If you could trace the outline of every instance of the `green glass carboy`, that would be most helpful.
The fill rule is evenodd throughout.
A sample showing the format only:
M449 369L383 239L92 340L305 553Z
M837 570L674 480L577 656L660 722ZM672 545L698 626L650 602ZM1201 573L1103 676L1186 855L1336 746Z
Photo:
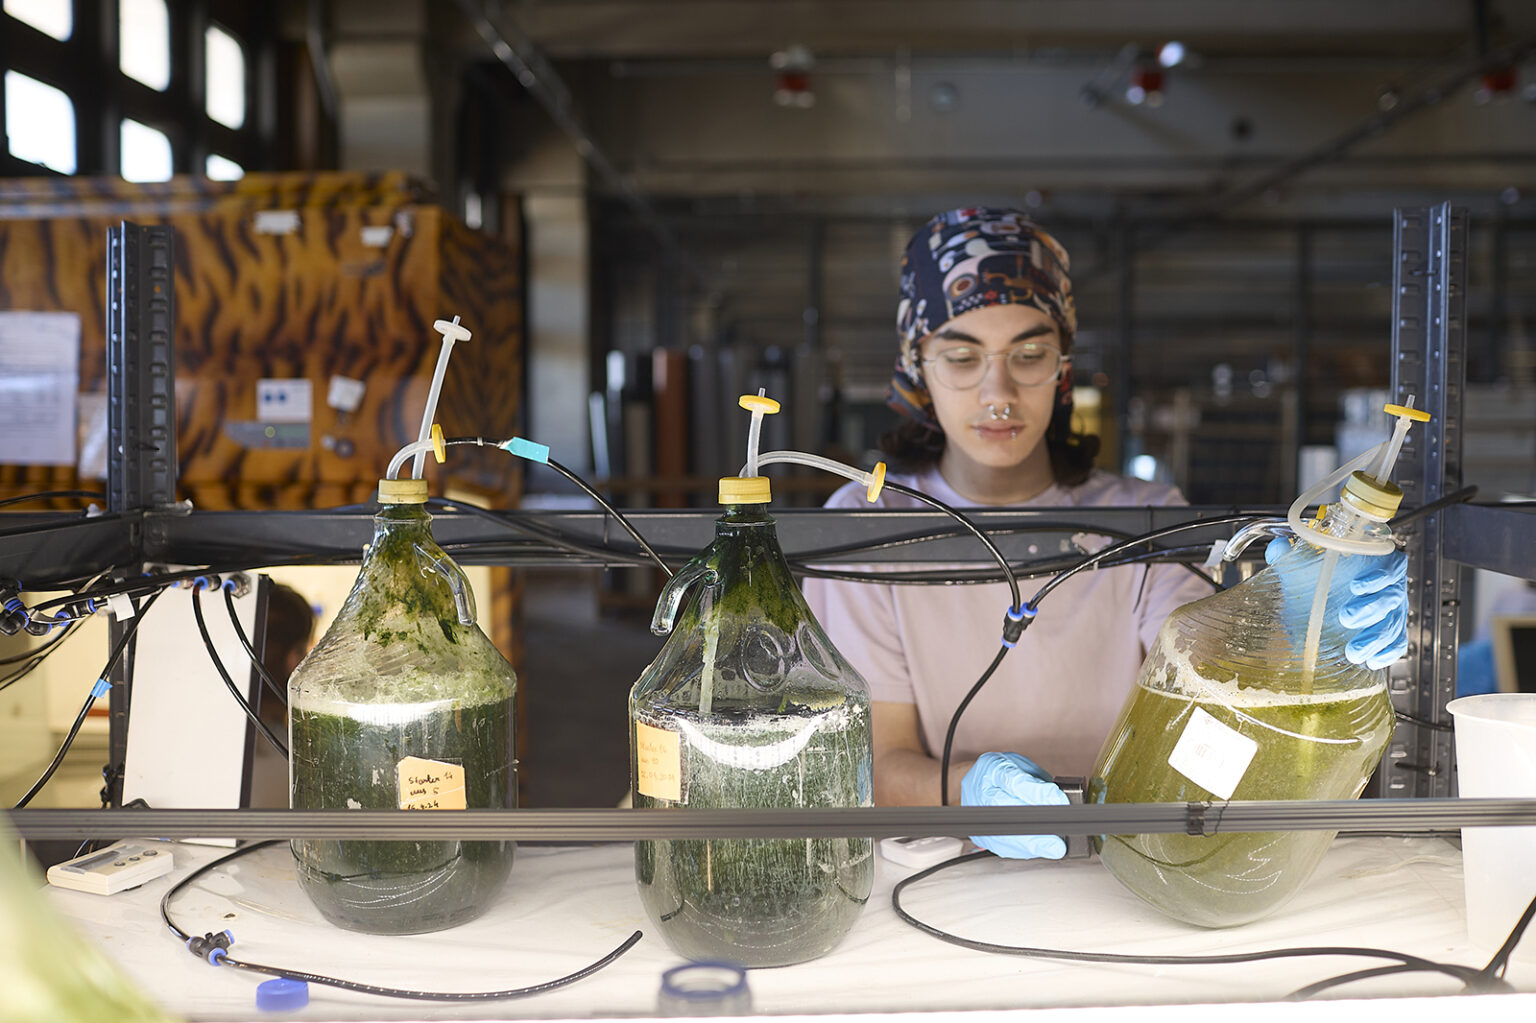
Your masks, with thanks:
M296 809L504 809L516 806L515 677L511 666L475 623L472 598L465 576L432 539L423 480L388 480L381 483L381 509L355 585L331 627L289 681L291 806ZM300 886L328 920L344 929L387 934L419 933L453 927L483 913L509 875L515 843L499 841L296 840L291 843Z
M872 754L868 686L830 643L799 592L776 538L774 523L759 503L729 504L712 542L669 582L658 604L653 631L672 635L630 692L631 770L637 808L869 807L872 802ZM636 842L636 872L641 900L652 922L676 951L695 960L724 959L750 966L779 966L812 959L832 949L850 930L871 893L874 867L872 840L867 838L752 840L648 840ZM767 501L765 479L758 500Z

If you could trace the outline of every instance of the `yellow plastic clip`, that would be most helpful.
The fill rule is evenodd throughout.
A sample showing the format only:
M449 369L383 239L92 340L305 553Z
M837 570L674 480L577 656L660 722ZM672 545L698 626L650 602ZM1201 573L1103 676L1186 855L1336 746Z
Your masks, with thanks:
M870 474L870 482L868 486L866 496L868 502L873 503L877 500L885 482L886 466L885 462L877 462Z
M439 465L443 464L446 458L445 443L444 435L440 424L434 423L431 428L431 440L434 454Z
M1394 416L1403 416L1413 421L1420 422L1429 422L1432 417L1430 413L1424 410L1389 403L1384 406L1384 411L1388 414Z
M739 406L746 410L766 414L777 414L780 410L780 403L776 400L762 395L752 394L746 394L739 397Z

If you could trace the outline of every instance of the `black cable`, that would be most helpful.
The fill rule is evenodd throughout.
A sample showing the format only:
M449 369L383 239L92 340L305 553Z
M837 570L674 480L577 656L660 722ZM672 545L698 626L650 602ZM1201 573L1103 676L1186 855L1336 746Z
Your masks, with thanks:
M625 516L596 490L574 472L552 459L548 459L546 464L582 489L589 497L595 501L626 530L669 578L673 575L673 571Z
M627 518L614 506L577 474L554 459L548 458L547 454L542 462L578 487L619 523L669 578L672 574L672 570ZM489 441L481 436L448 438L444 442L445 446L462 445L487 446L512 453L501 445L507 442ZM527 459L536 463L538 459Z
M1299 1001L1308 999L1323 991L1352 982L1383 976L1414 972L1419 972L1425 968L1419 966L1400 963L1388 966L1381 966L1360 970L1319 981L1296 990L1285 996L1285 1001ZM1466 980L1466 987L1468 991L1480 990L1478 980Z
M1452 723L1434 721L1399 710L1394 711L1397 720L1409 723L1436 731L1451 732L1455 730Z
M76 498L106 500L106 495L99 492L83 490L50 490L0 500L0 507L37 500Z
M1028 615L1019 622L1017 631L1010 634L1014 642L1033 618L1041 599L1066 579L1089 567L1108 561L1112 555L1118 560L1122 554L1130 549L1163 537L1203 526L1252 519L1247 515L1228 515L1209 519L1195 520L1132 537L1078 561L1075 565L1057 574L1039 590L1025 610ZM948 806L948 778L953 739L964 711L990 678L1013 643L1009 642L1010 633L1005 631L1004 644L992 662L953 712L947 730L944 748L940 762L941 803ZM1013 583L1014 608L1019 610L1017 585ZM1148 555L1161 555L1161 551L1153 550ZM900 488L905 493L910 488ZM989 548L996 551L988 541Z
M13 807L19 809L26 807L48 782L64 760L88 713L98 696L93 682L93 687L56 755L39 778ZM97 680L105 679L110 675L145 616L164 590L160 590L151 595L124 627L123 633L110 651L108 659Z
M169 907L172 900L185 887L211 870L248 853L277 844L274 839L248 845L220 857L198 868L172 886L161 899L160 908L162 919L173 934L197 955L213 964L372 995L424 1001L471 1002L507 1000L551 991L584 979L609 965L632 948L644 935L637 929L621 944L602 958L575 972L558 979L520 988L486 992L437 992L383 987L231 958L224 950L234 941L226 932L220 936L206 935L200 939L184 931L171 917Z
M1503 977L1511 954L1520 941L1536 913L1536 898L1533 898L1498 951L1481 972L1488 978Z
M952 715L946 734L941 761L940 785L941 789L941 805L949 805L949 786L948 779L954 735L963 712L993 674L1010 648L1006 645L1002 645L992 661L961 701Z
M806 576L865 584L920 585L978 585L995 584L1002 581L1001 573L993 569L928 569L885 571L860 571L810 566L801 559L820 560L816 555L798 555L789 562L796 573ZM1161 560L1208 551L1207 544L1169 548L1158 547L1146 552L1125 554L1101 561L1094 567L1106 569ZM1083 555L1046 558L1033 561L1012 563L1017 578L1028 579L1056 573L1076 565ZM1177 565L1187 569L1204 583L1219 590L1219 583L1195 566L1178 560Z
M1055 576L1034 595L1028 606L1036 609L1043 598L1066 580L1108 558L1116 556L1129 549L1151 541L1206 526L1250 521L1254 516L1246 514L1232 514L1203 519L1198 519L1152 531L1109 546L1082 560L1075 566Z
M597 502L599 507L613 517L645 552L670 578L671 570L667 565L629 520L587 482L564 465L545 455L544 464L578 486L585 495ZM457 444L472 444L478 447L493 447L509 454L501 445L503 441L489 441L481 436L455 436L444 441L444 445ZM526 459L535 462L539 459Z
M946 504L918 490L888 480L885 484L885 488L915 499L951 516L984 545L998 563L1010 588L1011 599L1010 610L1017 611L1021 609L1021 597L1016 579L1011 566L986 533L980 529L968 518Z
M901 904L901 896L907 887L951 867L993 855L985 850L955 857L920 871L898 882L892 890L892 907L897 916L912 927L949 944L988 953L1077 962L1146 965L1227 965L1275 959L1344 956L1395 960L1394 971L1410 969L1442 973L1461 981L1471 990L1512 990L1504 981L1486 976L1485 970L1453 964L1440 963L1397 951L1353 946L1313 946L1217 955L1189 956L1116 954L1004 945L961 937L914 918Z
M0 679L0 692L24 678L44 662L55 646L51 644L45 649L35 650L28 654L31 659L25 664Z
M266 668L261 657L257 654L239 621L232 590L229 585L221 586L230 623L237 637L250 658L253 665L271 693L280 701L286 704L287 697L284 687L276 681Z
M1401 531L1402 527L1418 519L1439 511L1448 506L1469 501L1478 493L1478 486L1468 485L1427 504L1405 511L1389 521L1390 528L1395 532Z
M93 705L99 697L93 686L55 756L41 775L13 807L17 809L25 808L47 783L62 763Z
M192 586L192 606L197 627L212 662L228 690L252 723L274 749L286 760L290 756L286 747L276 736L241 694L224 666L208 631L201 607L200 597L205 585L204 580L197 580Z
M615 554L637 565L650 565L650 559L645 556L615 549L596 546L581 540L573 540L554 530L547 530L529 522L506 518L493 510L467 502L448 498L434 497L428 499L427 505L472 514L493 522L504 528L531 536L559 549L587 557L605 558ZM442 544L444 551L466 549L467 543Z
M54 635L38 646L23 652L0 659L0 665L16 663L28 660L34 657L46 657L48 651L68 635L77 624L74 620L67 623Z

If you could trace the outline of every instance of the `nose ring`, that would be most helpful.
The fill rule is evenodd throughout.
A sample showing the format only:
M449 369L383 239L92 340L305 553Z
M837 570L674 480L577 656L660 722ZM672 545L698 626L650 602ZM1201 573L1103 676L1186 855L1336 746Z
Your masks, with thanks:
M1000 412L994 403L989 403L987 407L989 411L989 418L993 421L1005 421L1011 416L1011 404L1005 404Z

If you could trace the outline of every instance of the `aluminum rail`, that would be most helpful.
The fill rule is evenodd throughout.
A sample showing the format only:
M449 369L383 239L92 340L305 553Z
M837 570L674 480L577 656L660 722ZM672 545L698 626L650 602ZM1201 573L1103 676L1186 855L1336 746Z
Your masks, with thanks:
M383 840L536 840L586 842L647 839L879 837L1024 833L1109 834L1185 833L1193 835L1288 830L1363 830L1430 831L1456 827L1536 826L1536 799L1408 799L1320 801L1240 801L1218 803L1095 804L1039 807L905 807L657 811L626 809L471 810L443 813L396 811L193 810L9 810L10 823L23 837L34 840L115 837Z

